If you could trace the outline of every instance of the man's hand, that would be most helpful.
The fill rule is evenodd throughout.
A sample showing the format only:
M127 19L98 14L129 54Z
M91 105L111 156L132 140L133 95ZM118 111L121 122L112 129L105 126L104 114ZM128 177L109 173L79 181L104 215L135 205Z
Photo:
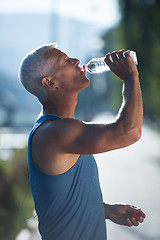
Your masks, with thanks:
M138 71L136 66L133 60L130 55L130 50L126 51L123 49L124 50L116 51L107 54L105 60L106 64L109 66L110 70L114 73L120 78L124 81L131 78L136 77L138 77Z
M145 216L146 217L143 211L139 208L137 208L133 206L126 204L128 205L118 204L111 205L107 204L104 204L105 218L108 219L109 219L115 223L122 225L129 226L137 226L144 221Z

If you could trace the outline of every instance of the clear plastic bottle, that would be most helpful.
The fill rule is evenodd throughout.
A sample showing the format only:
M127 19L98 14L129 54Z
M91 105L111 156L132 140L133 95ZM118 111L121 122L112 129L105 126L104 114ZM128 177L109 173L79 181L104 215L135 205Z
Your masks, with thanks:
M90 60L87 64L82 66L82 70L85 72L94 73L101 73L105 71L110 71L110 70L109 66L105 63L104 59L106 58L104 57L100 57L102 58L94 58ZM138 65L137 56L136 57L136 52L132 51L130 51L130 55L135 63L137 65Z

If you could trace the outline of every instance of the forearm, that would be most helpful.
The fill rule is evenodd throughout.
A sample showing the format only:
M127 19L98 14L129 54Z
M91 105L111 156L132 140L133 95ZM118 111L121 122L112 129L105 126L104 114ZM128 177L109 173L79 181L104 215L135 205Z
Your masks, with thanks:
M123 86L123 101L121 107L117 116L117 124L118 122L120 128L122 128L125 132L132 131L136 130L140 132L143 121L143 108L141 92L138 76L134 76L127 79L125 80Z
M111 209L112 205L110 204L103 203L105 216L105 219L110 219L111 211Z

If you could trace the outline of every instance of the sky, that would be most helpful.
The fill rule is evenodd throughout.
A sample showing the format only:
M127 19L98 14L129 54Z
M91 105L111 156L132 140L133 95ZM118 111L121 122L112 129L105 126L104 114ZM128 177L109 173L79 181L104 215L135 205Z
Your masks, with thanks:
M102 27L103 28L107 28L111 26L116 24L120 19L120 15L118 7L118 0L81 0L79 1L73 0L21 0L0 0L0 14L23 13L54 13L86 22L93 23Z

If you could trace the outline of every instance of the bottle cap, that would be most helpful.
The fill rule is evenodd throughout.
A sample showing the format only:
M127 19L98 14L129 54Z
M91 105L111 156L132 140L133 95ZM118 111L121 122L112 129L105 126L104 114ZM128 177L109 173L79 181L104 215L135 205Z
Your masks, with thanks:
M138 210L135 212L134 211L133 217L138 221L140 219L141 215L141 210L140 209Z
M84 64L82 67L82 69L85 73L86 72L86 68Z

